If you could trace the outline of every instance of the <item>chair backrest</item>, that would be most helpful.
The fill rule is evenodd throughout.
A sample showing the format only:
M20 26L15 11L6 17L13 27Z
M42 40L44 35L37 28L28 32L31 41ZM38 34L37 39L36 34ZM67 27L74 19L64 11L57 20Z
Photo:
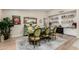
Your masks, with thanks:
M40 28L37 24L35 27L35 29Z
M56 33L57 27L55 27L53 31L55 33Z
M33 33L33 28L32 27L28 27L28 32L29 34Z
M34 34L35 37L39 37L41 33L41 29L40 28L36 28L38 29L35 29Z
M48 28L46 28L45 32L47 36L50 32L50 29Z

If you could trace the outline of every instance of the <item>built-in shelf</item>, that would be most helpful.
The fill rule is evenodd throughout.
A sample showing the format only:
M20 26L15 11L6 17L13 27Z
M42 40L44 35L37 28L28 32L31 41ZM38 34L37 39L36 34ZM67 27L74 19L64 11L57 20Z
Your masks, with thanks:
M69 11L65 13L54 15L53 15L49 17L51 25L52 25L53 28L54 25L58 25L56 26L60 25L64 28L68 28L75 29L77 25L76 26L76 22L74 22L75 20L76 14L76 10L72 10L74 11ZM75 24L74 25L74 23L75 23Z

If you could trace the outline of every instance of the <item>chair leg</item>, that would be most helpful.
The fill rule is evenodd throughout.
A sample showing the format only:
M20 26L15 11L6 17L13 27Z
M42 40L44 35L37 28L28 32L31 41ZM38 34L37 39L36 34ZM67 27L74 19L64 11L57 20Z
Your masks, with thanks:
M40 40L38 41L39 43L39 47L40 45Z
M56 39L56 34L55 36L55 41Z
M31 41L29 39L29 44L31 44Z
M45 42L47 42L47 38L45 38Z
M34 49L35 47L35 40L34 42Z
M50 37L47 37L47 40L50 41Z
M31 44L31 40L29 43Z
M49 41L49 37L47 37L47 41Z

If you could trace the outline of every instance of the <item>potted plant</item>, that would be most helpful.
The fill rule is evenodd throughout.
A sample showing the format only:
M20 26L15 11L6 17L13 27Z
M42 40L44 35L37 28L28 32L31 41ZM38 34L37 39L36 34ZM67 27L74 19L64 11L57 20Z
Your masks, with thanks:
M3 19L0 23L0 27L1 35L5 36L4 37L4 40L7 40L10 36L10 34L11 30L10 30L13 25L11 22L10 18L6 17L7 18L3 18Z

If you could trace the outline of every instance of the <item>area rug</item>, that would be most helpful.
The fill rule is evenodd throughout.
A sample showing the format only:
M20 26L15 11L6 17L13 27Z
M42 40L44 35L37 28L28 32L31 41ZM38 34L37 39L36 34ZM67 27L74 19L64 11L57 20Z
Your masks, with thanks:
M19 50L54 50L59 47L67 41L68 40L63 39L59 37L58 36L56 40L47 41L47 42L42 41L40 42L40 46L36 46L34 49L34 46L29 44L28 39L28 37L20 37L22 38L17 38L16 41L16 49Z

